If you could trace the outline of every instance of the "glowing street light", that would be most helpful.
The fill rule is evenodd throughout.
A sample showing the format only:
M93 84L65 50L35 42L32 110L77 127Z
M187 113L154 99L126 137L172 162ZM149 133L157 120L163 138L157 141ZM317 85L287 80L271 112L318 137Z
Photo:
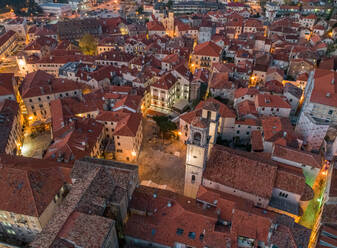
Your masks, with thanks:
M133 157L136 157L137 153L134 151L132 151L131 154Z

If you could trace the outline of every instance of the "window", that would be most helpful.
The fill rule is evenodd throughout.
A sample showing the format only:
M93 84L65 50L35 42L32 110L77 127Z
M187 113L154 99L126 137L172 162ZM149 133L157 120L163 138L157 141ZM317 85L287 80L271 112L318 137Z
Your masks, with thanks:
M120 143L118 141L117 145L120 146Z
M199 132L195 132L197 133L194 133L193 138L193 144L200 145L201 143L201 134Z
M211 111L207 111L207 119L209 120L211 117Z
M196 178L194 174L193 176L192 174L191 181L192 184L195 183Z
M195 239L196 234L194 233L196 232L189 232L188 237L191 239Z
M236 133L239 134L240 134L240 133L239 129Z
M266 108L262 108L262 111L266 110L264 109Z
M333 110L329 110L328 113L330 116L333 112Z
M180 228L179 228L178 229L177 227L176 234L181 236L182 234L183 236L184 230Z
M39 96L38 101L41 101L41 98Z
M32 99L29 99L29 102L32 102Z
M118 154L119 153L122 153L123 152L122 149L117 149Z
M281 192L279 194L280 197L287 198L288 196L288 194Z

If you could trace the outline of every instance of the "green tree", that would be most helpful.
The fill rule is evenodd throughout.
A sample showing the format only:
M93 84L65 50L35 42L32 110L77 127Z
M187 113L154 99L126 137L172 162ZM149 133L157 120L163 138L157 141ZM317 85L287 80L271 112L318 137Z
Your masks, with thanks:
M160 128L160 132L163 138L164 138L165 135L168 134L177 129L177 127L175 123L169 120L170 119L166 116L154 116L153 119L159 127Z
M95 55L97 51L97 42L95 38L90 34L86 34L80 39L79 44L79 46L83 54L88 55Z
M174 1L170 0L166 3L168 4L166 5L169 10L172 8L173 2Z
M138 14L143 14L143 6L139 6L137 9Z

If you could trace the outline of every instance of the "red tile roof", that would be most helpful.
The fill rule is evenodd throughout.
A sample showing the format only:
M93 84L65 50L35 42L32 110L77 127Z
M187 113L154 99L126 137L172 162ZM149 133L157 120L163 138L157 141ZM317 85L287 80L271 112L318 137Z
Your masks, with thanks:
M283 93L283 88L284 88L282 83L276 80L273 80L266 82L264 87L261 88L260 91L272 93L281 94Z
M54 39L47 37L38 37L38 38L27 45L24 50L26 51L31 50L40 50L44 47L46 46L50 48L55 48L57 44L57 41Z
M264 149L262 137L262 134L260 130L253 130L251 136L251 140L252 150L257 152L259 151L263 151Z
M195 247L202 247L206 245L213 244L225 244L227 239L229 239L229 232L225 233L217 234L214 230L217 217L216 212L216 208L209 209L205 209L194 200L172 192L140 186L134 193L130 205L131 212L135 210L142 212L149 213L149 215L144 215L132 214L128 219L125 230L125 235L143 240L147 240L151 242L168 246L174 246L175 241ZM188 236L190 232L194 232L194 239ZM203 239L200 239L200 234L204 234ZM177 233L178 228L182 233L180 234Z
M5 43L6 42L11 38L13 38L11 37L17 34L14 31L10 30L8 31L2 35L0 37L0 47L2 47Z
M229 76L227 72L221 72L217 73L213 73L210 79L209 84L209 88L214 89L232 89L233 85L233 82L229 81Z
M204 174L204 178L228 187L258 196L267 199L271 197L273 188L277 188L303 196L306 192L306 185L304 176L301 168L297 168L280 163L272 161L269 154L257 153L252 153L235 150L223 146L215 145L212 150Z
M237 113L237 114L239 118L243 117L247 115L251 115L258 116L258 113L256 109L255 104L253 101L245 100L236 105Z
M221 117L226 118L235 118L236 116L233 110L229 108L224 104L217 100L213 98L208 98L207 100L203 101L202 101L196 106L195 110L198 110L203 108L207 105L212 104L216 107Z
M235 98L239 98L244 96L247 95L257 95L259 92L259 90L255 88L251 88L253 87L249 88L240 88L236 90L234 94Z
M117 108L125 109L129 108L134 110L137 113L140 108L141 102L142 100L142 96L136 95L125 95L127 96L123 96L120 100L117 100L113 107L113 109L119 109Z
M69 119L74 117L79 114L82 114L90 112L98 111L103 108L104 103L100 98L91 96L94 95L90 93L81 97L70 97L59 99L54 100L50 102L50 108L52 120L52 128L54 135L57 135L57 131L61 129L61 128L69 123Z
M13 89L14 74L12 73L0 73L0 96L11 95L15 95L14 88Z
M206 42L196 45L193 52L195 55L204 56L219 57L221 54L222 48L214 43L215 42L209 41L207 42Z
M110 235L110 231L114 224L114 220L95 215L91 215L75 211L69 216L61 230L56 236L66 242L70 241L71 247L77 246L80 247L102 247L105 243L107 236Z
M287 118L285 118L273 116L274 117L267 117L262 119L262 124L264 136L264 140L268 142L272 142L275 144L277 144L285 146L290 146L296 148L298 147L298 143L297 139L298 137L294 130L293 126L291 124L290 120Z
M311 102L317 103L329 106L336 107L337 107L337 91L336 87L337 72L331 71L330 70L316 69L315 72L314 76L315 82L310 99Z
M265 94L258 94L257 97L255 104L256 102L256 107L266 107L279 108L283 108L290 109L291 107L289 103L282 97L277 95Z
M255 156L251 153L246 153L217 145L212 148L210 156L208 160L206 168L203 175L205 179L245 192L264 198L269 199L271 196L277 172L277 165L268 160L268 162L259 156Z
M120 136L128 136L135 137L139 128L140 125L142 125L142 115L139 113L129 113L127 116L117 123L117 125L113 134L115 137L115 135Z
M54 137L54 142L48 148L44 158L47 159L56 161L60 160L65 162L74 163L76 159L82 158L86 156L90 156L93 149L97 143L100 136L104 130L104 125L97 122L93 119L89 118L85 119L78 118L74 119L69 124L60 130L59 130L57 134L58 136Z
M31 158L11 156L2 154L0 157L0 179L0 198L1 196L0 207L1 210L29 216L39 217L53 200L55 196L63 185L71 182L70 177L71 167L65 164Z
M146 24L148 31L165 31L165 28L164 27L160 22L156 21L151 21Z
M304 151L299 150L289 147L282 146L276 144L274 147L272 155L273 156L283 159L291 161L316 168L321 169L322 165L322 159L320 155Z
M297 167L280 164L279 163L278 167L276 179L274 187L283 190L297 194L301 196L305 193L305 186L306 188L305 178L302 171L302 168L297 168Z
M159 80L151 85L151 87L154 87L167 90L171 89L175 84L178 80L171 72L169 72L161 76Z
M84 85L68 79L55 78L55 77L43 71L39 70L38 71L27 74L21 86L21 94L22 98L26 98L39 96L76 90L81 89L85 86Z

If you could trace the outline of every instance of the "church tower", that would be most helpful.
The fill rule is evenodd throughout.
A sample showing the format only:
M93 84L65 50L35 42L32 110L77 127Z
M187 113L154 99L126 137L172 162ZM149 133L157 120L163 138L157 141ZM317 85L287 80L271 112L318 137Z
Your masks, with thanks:
M198 117L195 117L191 124L190 129L190 133L189 137L187 141L186 162L185 167L185 178L184 195L192 198L196 198L199 187L202 183L203 172L206 166L207 158L212 147L215 143L217 138L217 133L219 118L218 110L219 105L215 103L211 102L206 102L202 110L202 116Z
M184 195L192 198L196 198L197 192L201 183L202 179L203 170L206 163L208 150L208 138L209 126L207 120L197 117L192 122L190 129L190 135L187 141L186 162L185 180Z

